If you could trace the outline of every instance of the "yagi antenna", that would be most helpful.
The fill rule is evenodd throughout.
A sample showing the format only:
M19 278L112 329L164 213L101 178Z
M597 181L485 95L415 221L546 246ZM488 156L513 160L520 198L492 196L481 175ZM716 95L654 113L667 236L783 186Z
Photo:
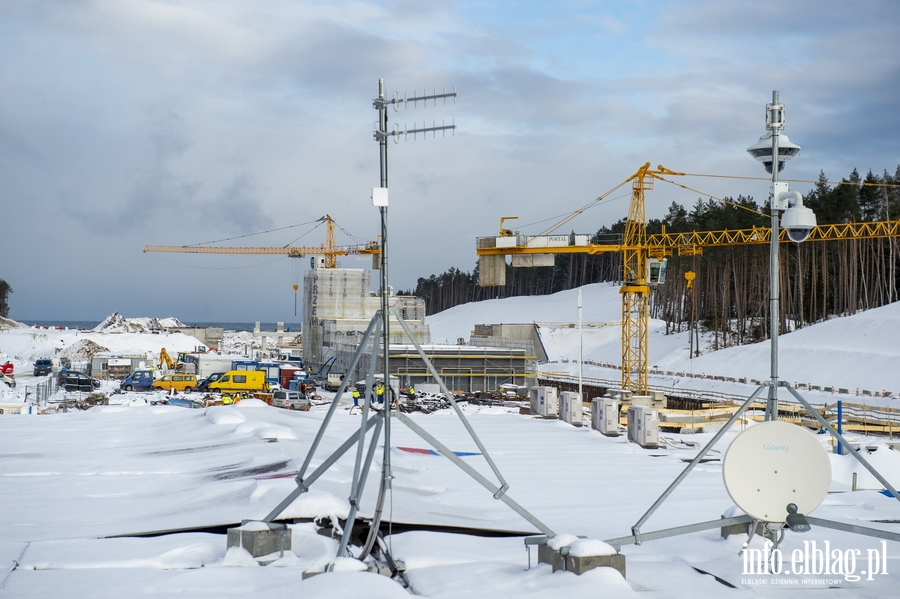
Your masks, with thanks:
M441 126L437 126L435 120L430 128L427 126L427 122L423 122L422 128L418 128L408 129L405 124L401 130L400 125L394 122L393 129L387 135L393 136L395 144L400 142L399 138L402 134L404 140L408 140L408 135L413 133L415 141L417 138L417 133L423 133L423 139L427 139L427 133L432 131L434 139L438 131L442 131L442 137L446 136L446 130L450 130L455 137L455 119L451 119L451 126L446 126L444 119Z
M453 92L448 93L445 86L443 93L438 94L435 87L431 95L427 95L427 91L423 89L423 96L418 96L416 91L410 99L404 91L404 97L401 99L398 92L394 92L394 97L389 101L385 102L393 105L395 112L399 111L400 104L403 104L406 108L411 101L416 108L418 102L422 101L427 108L428 100L432 100L434 107L438 99L442 99L445 106L447 97L454 97L454 104L458 95L455 86Z
M423 134L423 138L427 138L427 133L431 131L434 139L438 131L442 132L442 136L446 136L446 131L451 130L455 136L455 119L451 119L451 125L446 125L444 119L439 127L434 120L430 128L425 121L420 128L415 123L411 129L405 125L401 128L396 122L390 131L382 130L377 122L373 137L379 142L392 136L395 143L399 143L400 135L406 140L411 133L416 141L419 133ZM436 88L430 96L425 90L421 97L415 91L410 98L405 92L401 99L399 92L394 92L393 98L389 99L377 98L373 100L373 106L377 109L382 109L389 105L394 107L395 112L399 111L401 103L405 108L411 103L416 108L419 102L423 102L424 107L428 107L428 101L432 100L432 105L436 106L437 100L442 99L445 106L447 98L453 98L454 104L458 95L455 87L452 92L447 92L445 87L443 93L437 93Z

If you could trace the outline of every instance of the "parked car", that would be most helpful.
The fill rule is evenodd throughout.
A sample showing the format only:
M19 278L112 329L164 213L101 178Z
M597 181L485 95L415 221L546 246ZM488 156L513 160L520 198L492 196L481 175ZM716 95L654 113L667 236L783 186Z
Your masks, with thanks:
M279 407L295 410L309 411L311 404L310 400L299 391L278 390L273 393L272 406Z
M178 398L172 397L167 400L168 405L188 408L195 409L201 409L205 407L201 402L195 400L184 398Z
M152 370L137 370L133 372L120 383L120 389L127 391L147 391L151 389L154 379Z
M58 372L64 369L71 369L71 363L68 357L55 357L53 358L43 358L35 361L33 373L34 376L41 376Z
M86 374L80 372L67 370L59 373L57 380L59 388L63 388L67 391L81 391L90 392L100 387L100 381Z
M33 376L41 376L51 374L52 370L52 361L49 359L39 359L35 361L33 369Z
M226 374L225 372L216 372L198 381L196 389L198 391L205 392L209 391L209 385L219 380L222 376Z
M4 383L11 388L16 388L16 382L14 378L0 371L0 382Z
M173 389L179 391L190 392L197 387L197 380L195 374L167 374L152 383L152 389L172 390Z

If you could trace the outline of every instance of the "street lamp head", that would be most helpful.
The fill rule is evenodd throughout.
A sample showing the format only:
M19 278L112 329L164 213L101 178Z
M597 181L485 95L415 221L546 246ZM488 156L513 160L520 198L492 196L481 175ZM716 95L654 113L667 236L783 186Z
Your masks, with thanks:
M773 162L772 134L770 132L760 138L759 142L747 149L747 152L758 161L762 162L767 172L771 174ZM801 148L797 145L790 142L787 135L780 133L778 141L778 153L779 173L784 167L784 163L798 154Z

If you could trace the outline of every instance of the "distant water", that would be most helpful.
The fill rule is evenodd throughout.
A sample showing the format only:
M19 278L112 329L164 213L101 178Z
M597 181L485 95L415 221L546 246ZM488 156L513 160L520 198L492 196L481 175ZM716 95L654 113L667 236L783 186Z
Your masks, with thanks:
M41 326L69 328L70 329L92 329L99 325L102 321L77 321L55 320L43 320L39 321L29 320L19 320L24 324ZM252 332L254 329L255 322L195 322L183 321L186 326L195 327L220 327L227 331L245 331ZM260 328L264 331L272 331L276 330L276 322L260 322ZM284 330L299 331L302 326L298 323L292 323L284 322Z

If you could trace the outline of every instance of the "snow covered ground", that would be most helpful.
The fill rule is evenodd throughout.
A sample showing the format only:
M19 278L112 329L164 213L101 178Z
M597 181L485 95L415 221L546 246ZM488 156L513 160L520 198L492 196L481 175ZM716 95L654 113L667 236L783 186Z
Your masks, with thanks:
M817 527L805 534L786 533L783 554L825 547L856 558L851 573L824 575L745 576L739 552L746 536L720 537L718 529L626 546L627 580L605 567L577 576L528 561L522 537L491 538L422 530L389 535L394 555L406 562L410 591L378 574L341 570L302 580L302 572L333 559L337 541L316 533L314 524L298 524L292 528L292 552L265 568L235 550L226 553L225 535L207 532L215 526L263 517L296 486L293 480L325 412L289 412L254 401L196 410L149 404L150 394L114 394L114 405L60 414L0 417L0 587L8 597L406 597L568 597L890 597L900 582L900 544ZM514 409L467 406L470 421L509 484L509 495L553 530L600 540L624 536L690 460L714 433L665 436L662 448L650 450L582 428L519 414ZM781 338L781 378L853 388L899 390L894 341L900 332L900 306L894 305L799 330ZM405 427L396 423L392 438L393 488L386 514L392 521L534 533L534 528L443 457L411 451L428 447ZM567 324L576 320L575 291L547 297L509 299L461 306L430 318L434 339L468 337L474 324L505 322L566 323L541 327L544 342L555 363L543 367L555 371L577 368L578 336ZM24 401L32 361L84 337L112 350L182 351L200 343L182 335L56 331L27 329L0 331L0 364L10 358L16 364L17 389L0 388L0 402ZM900 502L878 492L882 487L849 456L831 455L832 489L813 516L900 532ZM716 519L735 507L722 482L720 460L738 428L729 432L642 528L646 531ZM768 372L768 343L688 357L686 334L664 336L655 322L651 338L651 361L661 369L764 378ZM618 289L592 284L584 290L584 359L599 362L618 362ZM345 516L353 456L341 460L285 512L285 517ZM479 452L450 410L411 417L454 451ZM900 455L881 438L858 437L867 457L894 486L900 485ZM342 405L325 435L314 466L359 427L359 418ZM887 573L864 574L870 552L886 551ZM362 501L362 515L371 515L379 472L375 468ZM668 376L669 384L719 386L725 382ZM585 365L585 376L617 378L616 370ZM463 458L490 479L492 474L480 455ZM749 395L753 385L726 384ZM187 531L156 536L134 535L171 530ZM849 491L854 471L860 491ZM894 402L899 400L865 397L865 401Z
M779 337L779 377L787 382L816 385L824 389L835 388L836 392L810 393L809 399L815 403L832 402L836 399L900 407L900 401L863 397L863 390L874 392L888 391L900 398L900 303L886 306L800 329ZM577 290L570 290L544 297L519 297L461 305L428 318L433 340L443 342L469 337L473 324L538 322L549 360L556 362L542 366L541 370L577 372L579 333L571 324L577 322ZM665 322L651 319L649 330L649 357L651 368L678 373L762 380L770 377L770 344L766 342L712 351L710 337L701 338L702 356L691 358L688 332L665 335ZM583 287L583 360L617 364L621 363L621 298L617 285L595 284ZM724 392L749 395L756 386L651 374L651 384L709 388ZM585 377L619 379L619 372L585 364L582 372ZM839 389L847 389L842 398Z

